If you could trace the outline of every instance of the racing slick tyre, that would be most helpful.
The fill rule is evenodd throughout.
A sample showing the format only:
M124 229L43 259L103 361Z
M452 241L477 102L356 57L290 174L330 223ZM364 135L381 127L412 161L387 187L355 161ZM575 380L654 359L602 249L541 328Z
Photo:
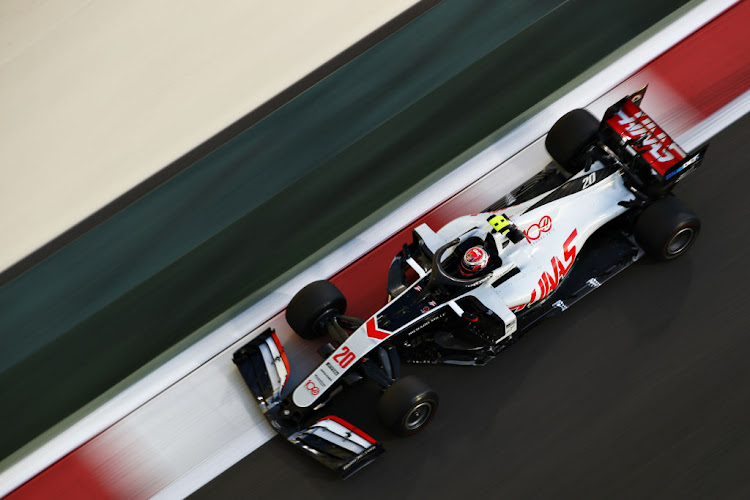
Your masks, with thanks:
M545 146L548 152L552 157L568 174L573 175L582 169L584 165L581 153L594 141L598 133L599 122L589 111L582 109L574 109L561 117L551 128L545 139Z
M673 259L681 255L688 250L698 236L701 225L697 216L676 197L669 196L655 201L643 211L636 222L634 233L637 241L646 254L657 260L664 261Z
M396 435L406 436L415 434L425 427L433 417L438 407L439 399L437 395L432 389L419 379L413 376L408 376L400 379L383 392L377 406L377 414L382 424Z
M293 330L301 337L308 340L319 337L325 332L324 323L325 319L332 315L340 315L345 312L347 303L343 294L334 284L326 280L321 280L310 283L303 288L293 297L285 311L287 321Z

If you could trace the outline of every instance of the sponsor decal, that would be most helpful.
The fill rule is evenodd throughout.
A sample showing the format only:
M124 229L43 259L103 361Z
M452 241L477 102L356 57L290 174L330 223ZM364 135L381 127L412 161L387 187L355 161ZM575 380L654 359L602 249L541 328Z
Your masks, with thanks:
M611 118L607 122L623 139L631 143L632 147L662 175L670 168L686 156L685 152L647 115L632 101L626 101L622 108Z
M420 309L422 313L426 313L430 311L430 309L435 307L437 306L437 302L433 300L432 300L427 303L429 304L425 306Z
M446 313L446 309L444 307L443 309L428 317L427 319L412 330L408 332L408 335L412 335L434 322L445 317Z
M326 365L332 373L336 376L340 375L339 374L338 370L336 370L330 362L326 362Z
M539 222L530 226L525 230L523 232L526 238L529 243L538 239L542 234L547 232L551 229L552 225L552 218L546 215L541 218Z
M342 470L345 471L355 465L359 462L365 457L377 449L376 447L372 446L367 448L362 452L357 455L350 461L342 466Z
M312 380L308 380L305 384L305 388L314 396L315 396L319 395L320 391L320 390L317 386Z
M561 280L567 273L571 267L575 259L577 250L573 242L578 233L575 228L563 244L563 259L553 256L550 262L551 266L551 272L543 272L538 281L538 288L532 290L529 301L523 304L509 308L513 311L517 312L532 304L545 298L556 288Z

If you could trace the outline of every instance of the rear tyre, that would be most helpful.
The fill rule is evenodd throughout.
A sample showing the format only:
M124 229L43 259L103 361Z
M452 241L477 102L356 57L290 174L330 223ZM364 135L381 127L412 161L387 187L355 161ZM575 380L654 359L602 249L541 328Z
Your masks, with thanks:
M582 109L575 109L560 117L550 130L545 139L545 146L548 152L552 157L568 174L573 175L582 169L584 165L581 153L596 139L599 127L599 122L589 111Z
M646 254L657 260L664 261L671 260L678 257L687 251L696 239L700 231L701 224L698 216L678 199L672 196L656 200L647 207L637 220L634 233L637 241Z
M426 427L437 411L439 399L436 393L422 381L412 375L400 379L384 391L378 403L377 408L378 417L383 425L396 435L403 436L413 435Z
M285 311L287 321L293 330L301 337L309 340L321 336L325 332L324 321L332 316L344 314L347 305L345 297L333 283L325 280L321 280L308 284L293 297Z

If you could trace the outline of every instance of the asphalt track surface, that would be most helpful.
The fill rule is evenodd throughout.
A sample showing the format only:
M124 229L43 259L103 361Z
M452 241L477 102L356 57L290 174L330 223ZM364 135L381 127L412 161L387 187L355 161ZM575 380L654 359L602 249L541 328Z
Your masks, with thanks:
M374 417L375 394L357 395L357 408L350 411L353 422L384 443L388 453L345 482L279 438L273 439L197 492L194 498L389 498L750 498L750 477L746 474L750 456L750 402L746 388L750 386L750 323L748 316L750 269L747 263L749 237L744 223L750 216L747 188L750 183L750 114L714 138L703 166L678 186L674 192L701 216L703 227L699 239L686 256L666 264L642 260L561 315L543 322L486 367L415 366L408 370L429 382L441 395L441 407L428 428L417 436L401 439L389 436Z
M224 312L274 283L299 262L358 224L449 160L522 113L684 3L680 0L661 1L633 0L626 9L596 0L514 2L445 0L407 26L159 186L0 289L0 398L5 409L0 445L0 459L115 386L170 349ZM212 331L204 327L192 339ZM275 258L267 259L270 244Z

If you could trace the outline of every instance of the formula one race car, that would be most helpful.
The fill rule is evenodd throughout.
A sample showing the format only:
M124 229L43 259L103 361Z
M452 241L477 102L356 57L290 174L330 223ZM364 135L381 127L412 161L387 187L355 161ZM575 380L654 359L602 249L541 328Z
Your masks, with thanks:
M458 218L436 231L424 224L413 229L413 238L392 261L388 276L389 302L367 320L345 316L346 299L328 280L311 283L296 294L285 313L292 330L307 340L327 334L331 341L320 349L324 361L292 391L283 393L291 368L275 333L271 328L234 353L234 361L261 408L275 430L315 459L347 478L384 452L381 444L344 419L321 411L344 388L369 379L383 390L376 409L382 423L397 435L410 435L424 428L436 413L438 395L416 377L400 377L400 362L483 365L511 344L526 330L543 317L562 311L646 254L658 260L669 260L684 254L694 241L701 227L698 218L671 194L673 186L700 164L706 148L688 155L639 108L645 88L610 107L600 122L584 109L573 110L555 122L544 143L557 165L550 166L483 212Z

